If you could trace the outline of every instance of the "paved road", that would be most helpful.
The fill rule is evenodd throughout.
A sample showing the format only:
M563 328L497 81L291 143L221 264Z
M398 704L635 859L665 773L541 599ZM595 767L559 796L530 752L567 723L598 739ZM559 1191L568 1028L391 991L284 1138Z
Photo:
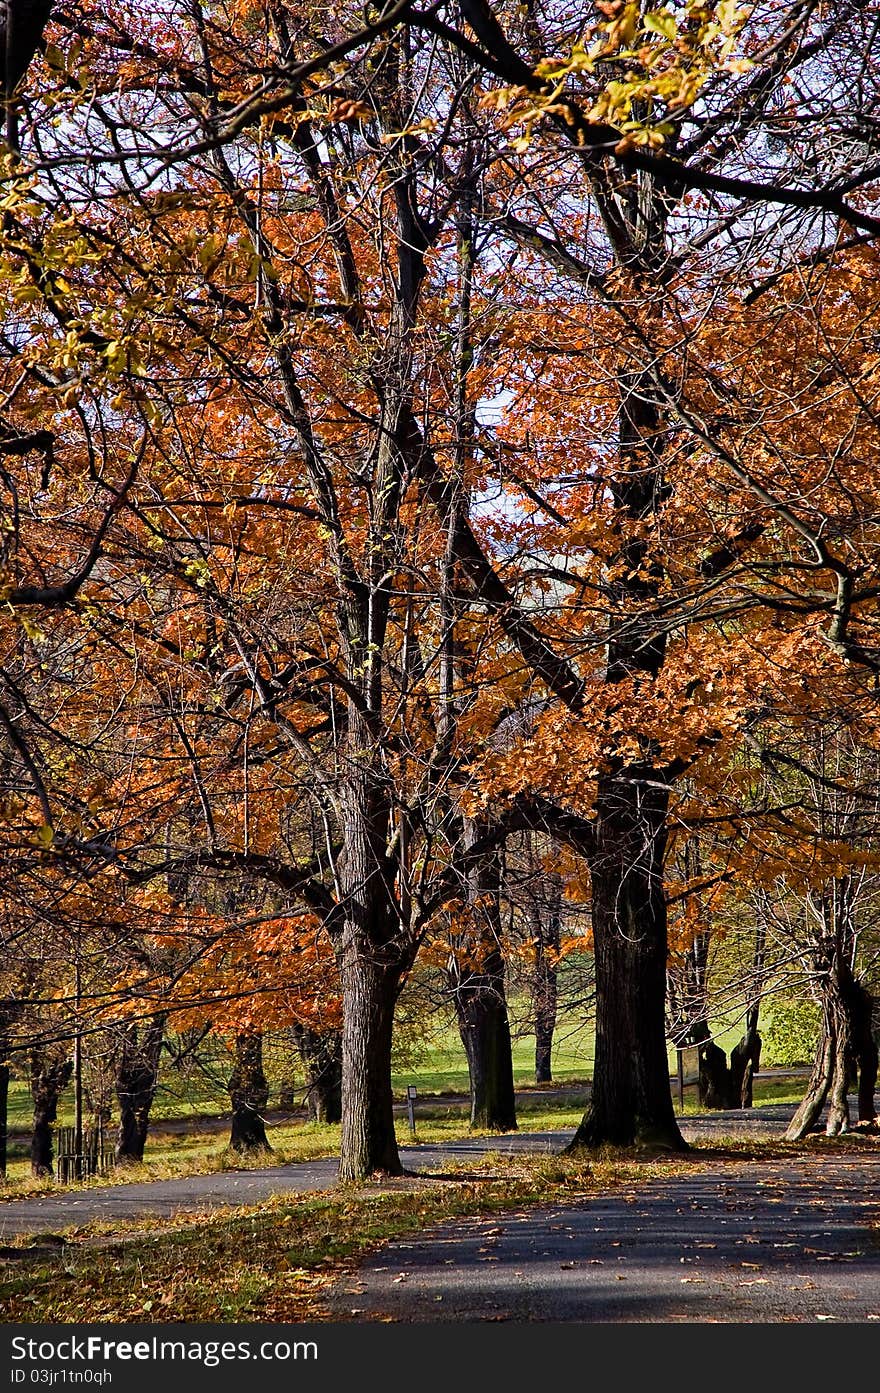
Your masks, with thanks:
M880 1234L868 1225L880 1217L880 1154L729 1165L711 1175L689 1175L578 1204L525 1210L501 1219L450 1221L409 1240L391 1243L335 1288L330 1301L333 1318L343 1321L379 1319L402 1321L704 1322L880 1321Z
M412 1239L391 1244L335 1285L328 1298L331 1317L338 1320L458 1321L693 1322L880 1321L880 1232L870 1226L880 1220L880 1151L866 1142L858 1154L816 1155L794 1160L724 1164L709 1174L693 1174L570 1205L526 1209L493 1221L453 1220ZM117 1221L217 1207L253 1204L272 1195L328 1188L336 1180L336 1161L331 1159L297 1165L82 1190L0 1204L0 1242L15 1235L54 1233L98 1219ZM571 1132L538 1132L403 1149L407 1168L434 1172L487 1151L557 1151ZM758 1133L780 1135L793 1109L779 1104L736 1114L710 1114L684 1120L681 1128L689 1140Z
M33 1198L0 1202L0 1244L16 1235L63 1231L95 1220L120 1221L150 1216L170 1217L177 1213L210 1208L254 1204L273 1195L327 1189L336 1182L337 1168L335 1158L266 1169L228 1172L164 1181L140 1182L80 1189ZM452 1158L460 1161L489 1150L535 1152L560 1150L573 1134L569 1131L515 1133L495 1138L467 1138L440 1146L426 1145L401 1149L402 1161L407 1170L442 1171ZM705 1115L684 1120L681 1129L688 1140L738 1135L780 1135L793 1111L792 1106L774 1105L738 1112Z

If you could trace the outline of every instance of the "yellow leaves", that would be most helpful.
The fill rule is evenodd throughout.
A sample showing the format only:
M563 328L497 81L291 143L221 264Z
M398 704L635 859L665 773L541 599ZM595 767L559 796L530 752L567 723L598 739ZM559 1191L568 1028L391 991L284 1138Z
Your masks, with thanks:
M675 41L678 35L678 26L674 15L668 10L650 11L644 16L643 26L646 31L657 34L671 42Z
M23 610L15 610L15 619L30 641L35 644L42 644L45 640L45 633L27 611Z
M640 5L633 0L612 0L612 3L599 3L596 8L608 17L606 22L597 26L597 31L600 36L593 51L594 58L611 56L632 43L639 29Z
M43 57L46 64L50 69L56 72L64 72L66 67L66 62L64 53L55 43L47 43L44 48L43 53Z
M403 137L426 135L432 135L438 128L438 122L432 117L425 117L397 131L383 133L379 138L381 145L390 145L395 143Z
M184 573L188 579L192 580L198 588L203 589L207 587L211 579L211 571L208 563L203 557L198 557L187 563L184 568Z
M482 96L482 104L504 115L507 127L520 122L524 129L510 140L516 153L528 152L536 124L544 117L557 115L570 122L576 118L564 99L568 96L577 101L583 75L594 76L601 66L611 63L625 71L607 80L586 113L590 123L614 126L622 134L616 152L623 153L632 146L660 149L674 128L663 116L691 108L709 77L719 69L736 73L749 71L749 61L733 52L749 11L723 0L714 6L689 3L682 23L679 10L661 6L642 15L640 5L633 0L612 0L596 7L606 18L593 28L587 40L579 40L566 55L543 60L535 70L548 86L543 95L510 86Z

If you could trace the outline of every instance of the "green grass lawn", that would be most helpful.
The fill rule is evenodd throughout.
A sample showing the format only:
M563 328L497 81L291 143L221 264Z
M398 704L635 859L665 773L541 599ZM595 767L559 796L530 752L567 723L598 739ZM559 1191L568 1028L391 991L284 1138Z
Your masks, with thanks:
M392 1084L396 1094L403 1096L407 1085L415 1085L421 1093L467 1093L469 1085L466 1059L456 1026L451 1025L433 1035L423 1057L409 1063L398 1063L392 1073ZM557 1029L554 1039L552 1066L554 1081L562 1083L589 1079L592 1073L594 1054L592 1025L576 1025L564 1020ZM513 1053L514 1081L518 1088L534 1083L535 1051L534 1033L518 1030L514 1017L513 1032Z

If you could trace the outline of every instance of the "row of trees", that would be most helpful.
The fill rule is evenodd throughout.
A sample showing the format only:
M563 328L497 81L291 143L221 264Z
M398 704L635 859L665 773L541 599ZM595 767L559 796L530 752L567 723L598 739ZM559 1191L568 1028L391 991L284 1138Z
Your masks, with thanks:
M147 14L85 0L55 12L8 2L2 355L4 888L10 947L30 923L45 923L57 958L69 924L86 924L111 972L95 1010L157 1012L206 991L217 943L260 956L259 926L274 926L279 1011L341 998L343 1180L399 1169L390 1080L394 1007L420 953L443 944L480 1115L503 1121L510 1035L503 995L503 862L537 853L547 885L586 886L595 974L596 1051L592 1095L575 1146L645 1142L681 1149L666 1059L670 906L690 974L672 1002L676 1035L701 1039L702 926L719 895L761 920L756 976L798 896L817 926L812 958L825 1009L825 1051L800 1127L830 1087L841 1126L852 1059L859 1057L866 1110L871 1066L865 990L856 982L876 807L878 524L874 24L870 4L643 4L378 6L168 0ZM743 1048L720 1087L730 1097L756 1058L753 992ZM43 36L23 88L15 18L27 13ZM797 812L809 787L837 801L812 818Z

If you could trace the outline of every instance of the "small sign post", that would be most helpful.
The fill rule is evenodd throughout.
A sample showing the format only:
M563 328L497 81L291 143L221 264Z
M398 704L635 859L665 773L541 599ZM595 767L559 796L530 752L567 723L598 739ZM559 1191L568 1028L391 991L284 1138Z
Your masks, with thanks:
M410 1134L415 1135L416 1130L415 1125L414 1104L417 1094L417 1088L413 1085L407 1086L406 1095L408 1118Z
M679 1112L684 1113L685 1090L688 1086L699 1085L699 1048L694 1046L677 1047L677 1073Z

